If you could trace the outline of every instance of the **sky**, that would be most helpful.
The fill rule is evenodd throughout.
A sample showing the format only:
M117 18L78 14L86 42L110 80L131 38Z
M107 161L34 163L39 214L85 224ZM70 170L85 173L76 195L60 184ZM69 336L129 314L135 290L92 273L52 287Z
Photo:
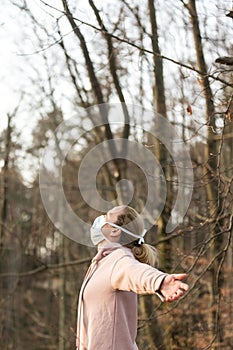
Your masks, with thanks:
M26 87L28 91L29 80L34 74L33 67L29 62L36 62L42 78L45 73L42 68L42 54L36 54L38 47L38 42L34 40L27 28L28 23L25 19L24 14L16 7L11 3L15 2L19 3L23 0L1 0L0 23L0 36L1 48L0 63L1 67L0 74L0 94L1 98L0 109L0 131L6 127L7 119L7 113L12 113L21 100L19 117L17 117L17 127L21 134L21 140L25 148L30 144L31 138L31 132L35 126L38 119L31 115L30 106L32 102L36 107L38 90L34 90L27 96L22 97L20 92ZM43 6L40 0L30 0L29 4L36 17L40 19L44 24L47 21L50 32L55 31L51 26L51 15L56 17L61 16L59 12ZM91 22L93 17L84 8L79 11L79 17ZM65 19L61 21L63 32L67 34L66 39L69 41L70 26ZM215 4L209 0L210 14L209 21L215 21L214 13L216 13ZM181 45L186 38L175 37L171 28L169 35L177 40L176 46L177 52L180 39ZM50 0L49 4L61 9L61 0ZM226 10L223 7L219 12L219 20L226 21L225 14ZM45 36L43 44L44 48L49 47L50 43ZM132 67L132 72L138 70L138 60ZM68 103L60 91L62 103ZM230 8L231 2L227 0L226 8ZM101 1L95 0L96 4L100 6ZM226 19L230 30L230 19ZM56 46L52 46L50 51L56 50ZM58 75L60 74L59 70L60 68L58 63L57 68ZM95 36L89 40L98 40ZM129 80L134 78L132 73L132 77L127 77ZM169 54L169 52L164 51L163 54ZM169 75L164 78L169 80ZM82 6L86 3L82 0ZM175 65L170 69L176 69ZM176 54L172 51L171 56ZM127 56L122 59L128 60ZM166 20L161 17L161 21ZM162 27L162 22L158 24ZM164 62L165 66L169 63ZM81 30L85 30L84 26ZM62 86L63 90L66 87ZM72 47L72 40L70 44Z
M0 113L1 116L0 129L6 126L6 114L12 111L18 103L21 97L19 93L20 87L23 85L25 77L23 75L27 61L27 56L21 56L21 54L27 54L30 60L32 53L38 50L38 46L34 45L32 38L27 37L24 25L24 16L20 10L11 3L15 1L15 2L19 3L23 0L1 0L2 11L0 11L0 39L2 48L0 58L1 71L0 72L0 92L1 96ZM61 13L43 5L40 0L30 0L30 7L34 14L43 21L47 19L48 23L49 23L51 19L50 15L57 17L59 17ZM79 17L85 19L87 22L91 20L91 13L89 16L84 5L84 8L79 11ZM50 5L62 10L61 0L49 0ZM62 23L63 31L68 34L70 31L70 26L65 19ZM225 16L225 9L222 9L222 14L220 10L219 16ZM211 12L215 12L214 3ZM96 4L101 3L101 1L96 0ZM43 46L46 47L46 39ZM24 118L22 114L22 124ZM210 7L212 2L211 0L209 5ZM175 46L178 48L178 42ZM82 6L86 3L83 1ZM166 54L165 50L162 54ZM29 121L25 120L25 124ZM36 55L33 56L36 60ZM180 40L183 41L184 37ZM211 21L211 15L209 20ZM171 35L173 34L171 30Z
M28 16L16 6L12 5L14 1L19 5L23 0L1 0L0 23L0 37L1 47L0 64L1 68L0 73L0 94L1 98L0 109L0 132L6 128L7 124L7 115L12 113L18 105L20 106L16 117L13 121L19 131L20 137L19 141L22 145L24 151L29 147L32 139L31 133L35 127L40 115L35 115L37 99L40 93L39 88L34 87L30 93L30 79L34 78L38 79L37 73L33 68L37 68L42 79L46 75L46 71L44 70L43 49L51 51L56 50L56 45L53 45L49 48L52 42L44 35L44 39L41 52L37 53L41 49L30 28L27 31L27 26L31 24ZM30 0L28 3L33 14L42 24L47 23L46 28L52 33L56 34L56 28L54 29L51 24L55 18L61 17L61 13L49 7L44 6L40 0ZM19 165L24 177L29 181L33 180L38 165L34 164L35 171L33 172L27 168L32 169L31 165L32 159L25 160L21 159L19 154ZM66 37L68 43L72 31L70 25L64 17L60 22L63 33ZM62 2L59 0L48 0L50 5L62 11ZM83 9L81 9L79 17L88 21L90 18L85 10L85 3L82 2ZM60 90L60 101L65 106L64 110L69 110L69 103ZM57 74L59 77L61 67L58 61L57 68ZM61 90L66 90L66 83L61 84ZM21 94L23 90L27 90L27 96ZM53 68L56 72L56 62L53 62ZM33 116L30 108L33 104ZM59 86L56 91L59 93Z

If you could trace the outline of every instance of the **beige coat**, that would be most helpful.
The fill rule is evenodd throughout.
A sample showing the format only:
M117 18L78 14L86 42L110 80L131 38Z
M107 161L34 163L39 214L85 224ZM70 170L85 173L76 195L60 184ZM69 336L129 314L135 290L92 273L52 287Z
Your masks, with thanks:
M135 342L137 330L137 294L155 294L159 288L166 274L146 264L143 264L136 260L131 251L131 250L116 243L114 246L107 246L101 249L93 259L85 277L80 291L78 311L77 334L77 338L76 345L78 350L134 350L138 349Z

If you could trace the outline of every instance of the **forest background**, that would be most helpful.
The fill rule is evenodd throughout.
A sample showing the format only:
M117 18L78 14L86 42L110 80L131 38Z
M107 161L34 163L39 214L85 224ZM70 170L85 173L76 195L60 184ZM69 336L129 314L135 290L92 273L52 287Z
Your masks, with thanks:
M75 328L78 292L87 267L95 253L95 248L80 243L79 238L65 236L57 223L65 219L61 203L51 199L55 219L51 220L41 198L39 176L41 158L48 144L55 144L56 151L50 160L62 168L62 182L66 199L76 214L90 224L103 208L95 209L83 198L77 178L84 157L97 146L107 141L107 148L118 140L127 140L119 157L113 155L111 160L102 163L96 177L98 194L109 203L125 203L129 191L127 179L131 181L134 192L129 204L141 212L149 196L161 212L159 216L149 212L144 215L145 223L149 230L145 239L159 250L160 269L170 272L187 272L190 290L183 299L172 304L161 304L156 296L139 296L138 345L140 349L161 350L200 349L233 349L233 245L232 241L233 205L232 191L233 187L233 112L232 73L233 59L232 22L233 14L231 1L215 0L211 1L191 0L144 0L80 1L68 0L1 0L0 36L2 43L0 150L0 287L0 344L1 349L66 350L75 348ZM193 176L192 186L183 183L184 198L191 193L191 201L184 219L173 208L180 185L176 165L171 153L154 132L158 128L156 112L163 116L176 131L189 151ZM147 180L142 168L126 157L131 140L140 144L155 156L162 169L167 188L166 199L162 209L158 207L163 198L162 187L155 193L148 193ZM60 156L71 135L55 133L57 127L71 118L76 122L75 130L78 136L61 164ZM123 123L119 128L110 122L108 107L115 103L122 108ZM46 170L48 198L57 186L52 167ZM171 233L166 230L170 216L177 225ZM82 226L72 228L77 237L83 237ZM86 190L91 198L95 184L91 182ZM149 176L156 182L156 170ZM95 123L96 115L101 121L102 126ZM88 112L90 107L94 107L94 114ZM86 178L91 178L91 168Z

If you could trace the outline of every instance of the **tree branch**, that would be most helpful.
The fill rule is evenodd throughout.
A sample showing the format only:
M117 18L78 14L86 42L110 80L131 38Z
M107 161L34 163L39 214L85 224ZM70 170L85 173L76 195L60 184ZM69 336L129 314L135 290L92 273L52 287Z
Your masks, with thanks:
M58 264L46 264L38 267L32 270L17 273L13 272L3 273L0 274L0 278L3 277L16 277L14 276L21 277L25 277L37 274L46 270L52 269L56 269L65 268L70 266L79 265L87 263L90 263L91 259L92 258L84 258L86 259L76 260Z
M110 36L118 41L119 41L135 48L142 52L150 54L155 55L165 60L197 73L198 74L203 77L208 77L216 81L218 81L222 83L227 86L233 87L233 83L231 83L213 75L202 71L192 66L188 65L176 60L166 56L157 53L150 50L144 48L126 39L122 38L110 33L106 33ZM99 32L103 32L103 28L96 27L96 26L85 21L81 20L76 17L75 17L70 14L72 18L72 19L77 21L81 24L85 25ZM39 0L46 6L48 6L53 9L57 11L66 15L66 12L58 9L42 0Z

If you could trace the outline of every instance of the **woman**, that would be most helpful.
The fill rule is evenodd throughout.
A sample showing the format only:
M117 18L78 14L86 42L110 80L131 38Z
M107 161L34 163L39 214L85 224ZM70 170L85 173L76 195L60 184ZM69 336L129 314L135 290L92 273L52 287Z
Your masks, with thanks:
M91 237L94 244L98 246L98 253L93 259L85 277L80 291L78 311L77 334L76 350L138 350L135 340L137 331L137 294L156 294L164 301L171 302L180 298L189 288L187 284L182 282L187 274L167 274L158 270L154 267L157 261L157 252L153 247L144 243L144 227L142 218L134 209L128 206L119 206L96 218L91 229Z

